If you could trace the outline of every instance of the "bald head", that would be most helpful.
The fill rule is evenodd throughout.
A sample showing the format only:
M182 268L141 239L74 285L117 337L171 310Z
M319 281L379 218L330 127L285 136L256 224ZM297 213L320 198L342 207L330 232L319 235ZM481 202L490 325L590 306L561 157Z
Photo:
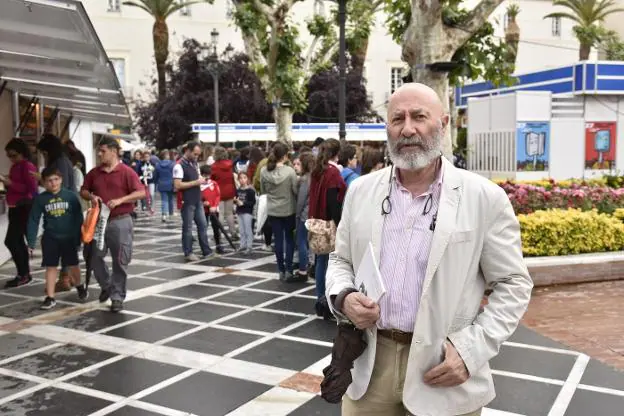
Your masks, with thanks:
M394 92L391 96L388 103L388 119L391 119L391 115L397 111L405 110L405 106L419 107L428 111L434 117L440 119L444 114L444 107L437 93L427 85L419 83L405 83Z

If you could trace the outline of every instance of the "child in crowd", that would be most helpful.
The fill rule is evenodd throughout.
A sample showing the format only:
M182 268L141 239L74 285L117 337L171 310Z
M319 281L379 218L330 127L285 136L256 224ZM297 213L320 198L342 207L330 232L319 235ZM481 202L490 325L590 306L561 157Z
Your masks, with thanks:
M76 193L62 187L62 179L60 171L53 167L47 167L42 173L45 191L34 199L27 226L27 240L30 253L35 249L40 220L43 215L43 235L41 241L43 258L41 266L46 268L46 297L40 308L46 310L53 308L56 304L55 297L55 286L58 274L59 259L64 268L68 268L74 284L77 288L80 299L87 300L88 293L84 286L80 285L80 275L78 255L77 251L80 245L81 227L83 220L82 207Z
M221 239L219 223L219 205L221 200L220 189L218 183L210 178L211 176L211 166L207 165L203 165L200 169L200 174L208 181L200 187L202 196L206 219L212 226L216 247L216 252L219 254L224 254L224 250L221 244Z
M238 179L240 186L237 190L237 195L234 200L239 221L240 245L240 250L245 252L247 254L251 253L253 242L253 228L252 224L253 216L253 210L256 203L256 194L254 189L250 186L248 177L245 171L238 174Z

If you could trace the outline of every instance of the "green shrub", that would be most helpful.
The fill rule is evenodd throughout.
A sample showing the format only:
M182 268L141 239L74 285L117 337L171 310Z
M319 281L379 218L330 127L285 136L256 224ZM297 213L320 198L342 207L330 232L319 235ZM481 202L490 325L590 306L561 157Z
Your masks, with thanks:
M624 249L624 223L616 217L605 214L599 214L596 210L588 211L582 211L578 209L570 209L568 210L557 210L537 211L531 214L520 214L518 217L521 227L523 250L524 256L553 256L597 252L617 251ZM624 212L620 211L620 215L624 218Z

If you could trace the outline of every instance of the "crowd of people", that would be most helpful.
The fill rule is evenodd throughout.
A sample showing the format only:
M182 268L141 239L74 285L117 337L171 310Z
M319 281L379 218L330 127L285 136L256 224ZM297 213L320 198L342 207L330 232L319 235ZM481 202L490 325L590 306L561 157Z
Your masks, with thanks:
M111 310L121 310L125 294L126 268L131 259L133 218L141 211L154 216L155 201L159 196L163 223L178 214L182 217L181 244L185 259L191 263L200 259L193 249L193 242L198 241L203 258L224 252L228 240L244 256L251 253L256 235L261 235L262 250L275 252L279 277L283 282L301 282L313 277L317 283L317 314L329 318L330 314L324 295L324 282L328 260L328 254L313 255L309 250L306 220L313 218L333 221L338 225L341 215L341 205L346 189L355 179L386 166L384 152L373 148L359 148L351 144L341 145L338 140L318 138L310 147L299 144L293 149L279 142L272 144L267 155L260 146L248 146L239 150L204 146L196 142L189 142L180 149L164 150L158 153L153 149L137 150L128 158L115 139L106 137L100 141L97 151L99 164L87 174L84 156L71 141L64 143L56 136L46 133L36 145L45 162L40 174L26 141L16 138L8 143L5 150L12 163L9 173L0 179L6 188L9 208L9 225L5 243L16 266L16 277L6 283L6 288L28 284L32 280L29 263L43 219L42 264L46 269L46 295L41 308L48 309L55 306L54 293L76 288L81 301L89 297L78 267L78 251L81 245L79 226L90 205L104 203L111 211L103 252L88 253L93 256L92 269L102 289L100 301L112 300ZM265 202L266 219L260 225L257 218L261 195ZM108 250L113 258L111 275L102 259ZM214 252L208 237L208 223L212 229ZM57 278L59 262L62 270Z

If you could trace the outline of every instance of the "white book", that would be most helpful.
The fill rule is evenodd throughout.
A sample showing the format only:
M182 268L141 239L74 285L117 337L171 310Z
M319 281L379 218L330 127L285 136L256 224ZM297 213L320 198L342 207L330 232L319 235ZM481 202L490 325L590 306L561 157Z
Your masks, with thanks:
M386 292L386 290L382 280L381 275L374 253L373 245L369 241L368 247L362 259L355 276L355 288L377 303Z

